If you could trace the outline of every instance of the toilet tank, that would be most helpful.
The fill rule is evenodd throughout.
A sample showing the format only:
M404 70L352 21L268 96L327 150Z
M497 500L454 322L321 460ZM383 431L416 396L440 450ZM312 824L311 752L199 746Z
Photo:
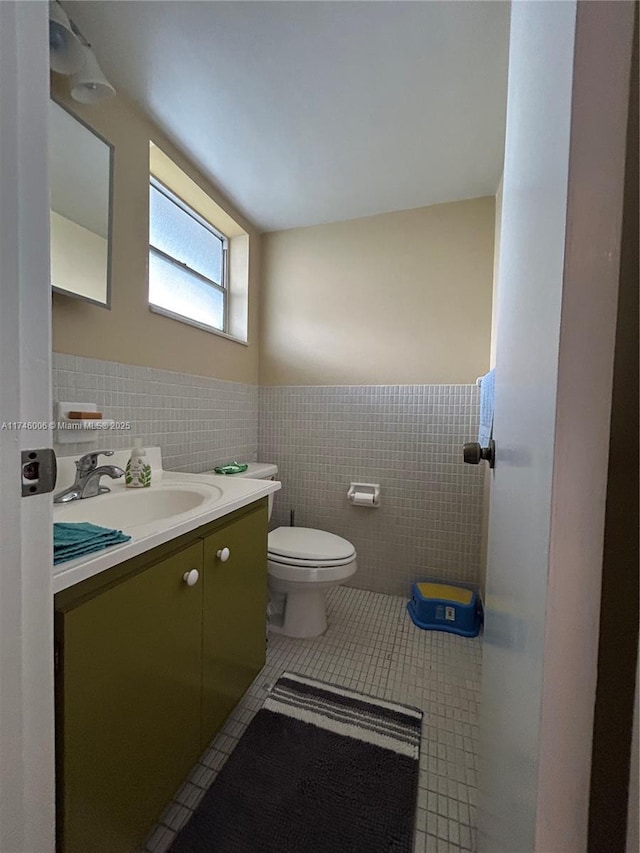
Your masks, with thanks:
M278 468L275 464L259 462L252 462L248 464L247 470L230 476L237 477L242 477L255 479L272 480L277 479ZM270 520L272 514L274 494L272 493L268 495L268 515Z

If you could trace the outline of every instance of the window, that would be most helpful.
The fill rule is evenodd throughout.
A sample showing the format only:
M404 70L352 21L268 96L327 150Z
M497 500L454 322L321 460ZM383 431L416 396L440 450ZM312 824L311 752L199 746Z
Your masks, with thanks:
M149 296L150 310L201 329L248 347L249 293L250 255L253 251L254 237L216 198L216 187L198 184L151 140L149 146L150 203Z
M228 238L152 176L150 180L149 291L149 302L152 310L208 329L228 333Z

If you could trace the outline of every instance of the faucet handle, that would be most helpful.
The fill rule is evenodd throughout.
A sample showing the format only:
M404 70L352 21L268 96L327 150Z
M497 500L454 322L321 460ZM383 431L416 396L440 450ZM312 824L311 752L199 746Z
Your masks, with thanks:
M111 456L114 454L114 450L104 450L100 451L94 451L81 456L75 463L78 475L82 477L87 475L97 467L99 455Z

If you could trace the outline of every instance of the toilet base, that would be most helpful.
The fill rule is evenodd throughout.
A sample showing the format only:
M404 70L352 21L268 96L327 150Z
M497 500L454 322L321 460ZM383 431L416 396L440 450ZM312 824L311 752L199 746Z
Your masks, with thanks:
M277 615L269 622L269 632L296 638L311 638L323 634L327 628L325 591L306 591L300 592L291 591L286 594L284 613L279 619Z

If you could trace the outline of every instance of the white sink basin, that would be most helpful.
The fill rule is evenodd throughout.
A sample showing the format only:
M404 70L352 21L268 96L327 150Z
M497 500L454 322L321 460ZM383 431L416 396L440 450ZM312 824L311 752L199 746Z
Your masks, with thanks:
M137 489L127 489L122 486L112 486L112 493L54 505L54 522L88 522L105 527L126 531L129 527L147 524L165 519L171 519L199 508L203 510L219 501L223 494L222 489L214 485L198 485L189 483L153 486L149 488Z

